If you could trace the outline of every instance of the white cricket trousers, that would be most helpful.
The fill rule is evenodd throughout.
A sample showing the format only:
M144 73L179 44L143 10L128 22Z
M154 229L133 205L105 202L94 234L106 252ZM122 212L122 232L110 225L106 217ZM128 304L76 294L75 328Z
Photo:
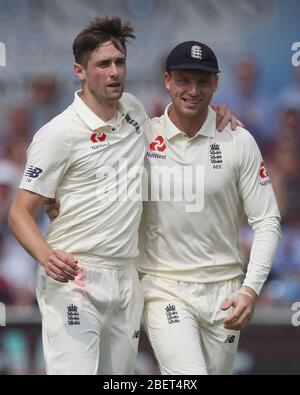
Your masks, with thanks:
M147 333L160 367L161 373L165 375L200 375L215 374L223 375L232 373L236 353L239 339L239 331L228 330L223 327L223 321L232 310L222 311L220 307L225 298L241 287L241 278L221 282L204 284L174 281L147 274L142 278L142 284L144 291L144 317Z
M53 375L92 375L96 374L107 375L125 375L134 374L140 330L140 321L143 308L143 295L141 285L134 265L128 261L124 266L124 260L105 260L93 256L73 255L80 262L80 272L76 279L67 283L61 283L54 280L46 274L42 265L39 269L37 285L37 297L42 317L43 346L46 365L46 373Z

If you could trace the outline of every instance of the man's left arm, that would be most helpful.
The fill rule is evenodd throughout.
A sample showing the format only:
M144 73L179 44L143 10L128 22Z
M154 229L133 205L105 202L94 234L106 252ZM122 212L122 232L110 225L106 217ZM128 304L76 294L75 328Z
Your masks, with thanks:
M246 276L241 289L234 294L222 304L222 308L225 310L232 306L234 307L233 313L224 321L225 328L238 330L245 327L252 317L254 310L256 297L258 297L270 271L272 262L280 237L280 215L273 189L259 149L253 137L246 132L237 138L242 139L238 145L239 165L239 179L238 188L248 220L254 231L254 238L251 250L250 258L247 269Z

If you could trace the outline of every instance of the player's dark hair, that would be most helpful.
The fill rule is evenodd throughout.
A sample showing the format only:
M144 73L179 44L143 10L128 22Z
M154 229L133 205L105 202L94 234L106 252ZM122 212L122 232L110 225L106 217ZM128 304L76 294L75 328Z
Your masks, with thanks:
M123 23L119 17L115 16L111 18L107 17L101 18L96 18L91 21L87 27L78 34L73 43L73 53L75 58L75 62L80 64L86 68L91 53L96 50L104 43L110 41L120 50L126 52L126 43L129 38L135 39L133 27L128 23Z

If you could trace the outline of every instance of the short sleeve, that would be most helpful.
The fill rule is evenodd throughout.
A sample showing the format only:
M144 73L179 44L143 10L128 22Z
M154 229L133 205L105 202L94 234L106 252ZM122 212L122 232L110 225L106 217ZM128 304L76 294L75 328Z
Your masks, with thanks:
M27 151L27 161L24 174L21 181L19 188L31 191L48 198L54 198L57 188L69 165L71 154L71 140L67 132L62 128L52 126L52 127L46 125L35 135L33 140Z

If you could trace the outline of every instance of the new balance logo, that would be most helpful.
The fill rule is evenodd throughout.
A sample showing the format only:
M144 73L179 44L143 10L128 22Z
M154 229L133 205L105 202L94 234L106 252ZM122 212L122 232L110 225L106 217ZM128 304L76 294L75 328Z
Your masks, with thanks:
M150 144L150 149L151 151L155 151L164 152L165 151L167 147L165 143L164 138L162 136L158 136L155 140L155 141Z
M133 339L139 339L140 334L140 330L135 330L137 331L134 331L132 338Z
M34 178L38 178L43 171L43 170L37 167L30 166L27 171L25 175L27 177Z
M228 335L224 343L230 343L230 344L234 343L235 339L236 336L234 335Z
M72 304L67 307L67 312L68 324L71 325L80 325L80 320L78 311L78 307L75 305Z
M175 306L170 304L165 307L167 319L169 324L179 323L180 322L178 313Z

